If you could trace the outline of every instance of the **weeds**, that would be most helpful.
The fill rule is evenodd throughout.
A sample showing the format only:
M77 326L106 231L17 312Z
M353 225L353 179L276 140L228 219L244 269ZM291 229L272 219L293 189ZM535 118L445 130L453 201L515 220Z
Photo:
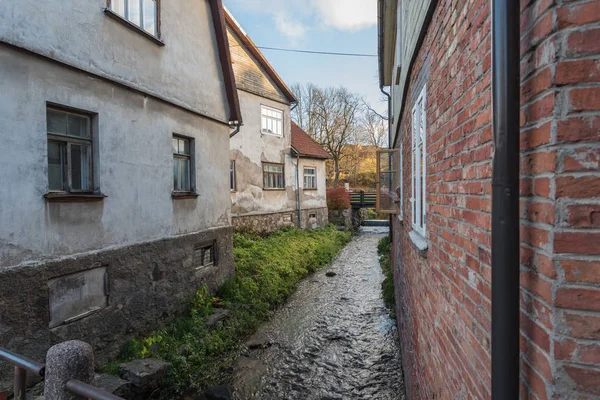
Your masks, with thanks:
M391 263L391 245L388 235L379 241L378 246L378 252L380 264L385 277L384 281L382 283L382 294L385 305L390 309L390 316L394 319L396 318L394 285L393 278L393 273Z
M120 363L139 358L154 357L173 364L167 384L171 393L179 393L190 388L200 388L225 382L228 378L231 367L241 348L241 340L256 330L295 290L299 282L310 273L327 265L350 239L351 233L337 231L333 226L314 230L300 231L296 229L286 229L263 237L249 233L234 233L234 256L236 275L222 286L216 296L209 295L205 288L200 289L192 302L188 315L177 320L168 327L157 331L145 338L131 340L123 348L118 360L105 366L104 372L115 373ZM206 321L216 307L224 307L230 310L230 317L212 329L207 329Z

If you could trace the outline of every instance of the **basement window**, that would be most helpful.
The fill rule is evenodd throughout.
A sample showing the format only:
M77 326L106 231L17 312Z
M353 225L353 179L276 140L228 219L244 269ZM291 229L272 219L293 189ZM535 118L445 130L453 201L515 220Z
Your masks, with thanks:
M215 246L214 242L207 244L198 244L194 246L194 266L196 270L198 270L210 267L216 265L216 255Z

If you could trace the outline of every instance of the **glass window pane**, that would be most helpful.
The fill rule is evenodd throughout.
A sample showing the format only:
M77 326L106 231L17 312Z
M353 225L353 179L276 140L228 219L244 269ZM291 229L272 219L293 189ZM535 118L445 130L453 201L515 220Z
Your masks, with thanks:
M48 140L48 168L49 190L64 190L64 168L65 164L64 159L65 152L64 151L64 145L60 142Z
M174 191L180 191L179 169L179 159L175 158L174 159L173 167L174 187Z
M90 169L91 161L91 146L87 145L82 145L70 144L71 154L71 186L72 190L85 191L89 191L91 188L91 167Z
M144 30L153 35L157 35L156 28L156 0L143 0L143 26Z
M129 0L128 3L128 14L127 19L131 22L139 26L141 26L141 19L140 0Z
M185 139L182 139L180 142L180 148L179 146L180 152L181 154L190 155L189 140Z
M90 138L89 119L85 117L69 114L68 113L67 122L67 131L68 135L84 138Z
M111 10L125 18L125 1L127 0L111 0Z
M67 134L67 114L65 113L51 110L47 110L47 130L49 133L62 134Z
M185 191L191 191L190 178L190 160L184 159L181 160L182 182L182 190Z
M175 138L173 138L172 141L172 149L173 153L178 153L178 140Z

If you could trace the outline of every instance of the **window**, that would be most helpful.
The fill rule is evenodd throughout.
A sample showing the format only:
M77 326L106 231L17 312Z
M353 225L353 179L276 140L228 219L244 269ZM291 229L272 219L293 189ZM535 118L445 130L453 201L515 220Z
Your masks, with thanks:
M316 172L316 168L314 167L304 167L303 173L304 189L317 189Z
M399 214L400 210L400 194L401 190L397 176L400 175L399 153L398 149L393 149L389 150L378 150L376 164L377 174L376 179L376 208L377 212L387 214Z
M194 257L193 255L194 262L194 266L196 270L201 269L212 266L217 264L217 257L215 247L215 243L214 242L210 243L196 244L194 247Z
M157 0L110 0L110 10L127 20L141 28L148 33L154 36L158 37L158 7Z
M261 132L263 133L281 136L283 135L283 111L273 108L265 106L261 106L262 121L261 124Z
M263 163L263 177L264 189L285 189L284 174L284 168L283 164L275 164Z
M192 182L193 182L193 167L194 169L192 154L193 139L175 136L172 138L173 154L174 192L192 192L194 189Z
M231 160L230 163L230 189L231 191L235 191L236 189L236 183L235 164L235 160Z
M316 213L310 213L309 215L309 219L316 219L317 215L316 217Z
M48 155L48 169L49 191L80 192L93 192L92 149L93 143L92 139L91 120L88 115L51 108L47 108L47 133Z
M413 229L423 236L425 236L426 224L426 205L425 201L426 197L426 87L424 87L421 92L412 110L412 196L411 200L412 206L412 223Z

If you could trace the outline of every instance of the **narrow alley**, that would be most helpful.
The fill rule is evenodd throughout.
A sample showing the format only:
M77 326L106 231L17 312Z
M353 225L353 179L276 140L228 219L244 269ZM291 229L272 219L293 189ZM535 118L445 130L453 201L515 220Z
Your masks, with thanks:
M352 240L331 265L303 281L297 291L275 316L247 341L248 352L238 360L235 367L233 389L235 398L240 400L257 398L280 399L402 399L404 394L400 360L400 353L394 321L390 319L381 297L381 283L384 278L378 262L377 244L388 228L363 228L362 232Z

